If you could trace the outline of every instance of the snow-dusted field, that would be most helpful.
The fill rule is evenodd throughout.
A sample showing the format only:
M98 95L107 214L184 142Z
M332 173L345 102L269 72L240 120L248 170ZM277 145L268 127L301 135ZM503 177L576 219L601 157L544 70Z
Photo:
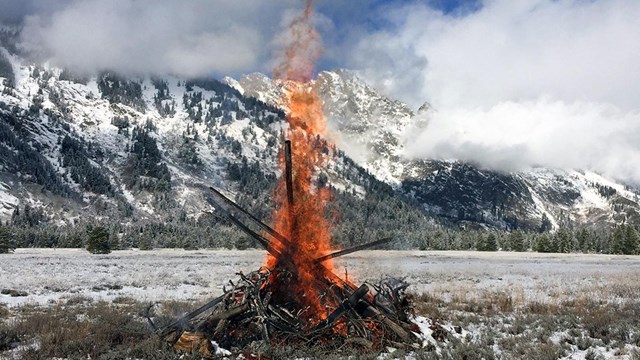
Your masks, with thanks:
M405 277L411 285L410 290L416 293L426 293L446 301L457 299L469 300L500 292L511 296L516 306L531 302L556 303L577 298L595 298L618 303L623 302L636 295L640 280L640 256L516 253L445 252L437 251L364 251L336 260L335 270L357 282L374 281L386 276ZM0 295L0 303L12 306L28 304L44 305L57 303L61 299L83 296L98 300L112 300L118 297L132 297L141 301L184 300L201 300L221 294L223 285L237 278L236 272L257 270L264 259L265 252L257 250L240 251L224 250L188 250L116 251L108 255L92 255L80 249L17 249L14 254L0 255L0 288L27 292L27 296Z

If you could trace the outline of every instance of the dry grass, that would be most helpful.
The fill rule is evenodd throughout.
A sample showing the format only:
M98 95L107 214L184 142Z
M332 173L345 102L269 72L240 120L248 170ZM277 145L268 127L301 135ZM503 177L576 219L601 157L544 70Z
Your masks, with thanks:
M601 355L595 349L602 346L608 347L614 356L628 355L632 359L640 359L640 331L633 320L640 318L640 301L630 301L616 305L581 298L563 301L558 304L532 302L516 307L512 297L507 292L498 292L459 303L445 301L431 294L421 294L414 297L416 314L438 319L462 330L452 330L446 341L431 347L412 352L412 356L418 359L555 359L581 350L587 358L598 359ZM57 305L45 308L23 307L3 311L5 321L0 321L0 358L33 359L68 358L73 359L112 359L133 358L174 359L180 357L154 336L152 330L142 315L148 306L123 296L112 303L88 301L84 298L68 299ZM342 353L327 352L320 348L296 348L284 346L265 350L264 354L270 358L375 359L379 354L353 353L346 350ZM191 302L167 301L153 307L159 321L170 321L199 305ZM404 358L408 353L400 351L390 354L389 358ZM183 359L199 358L196 354L187 355ZM628 344L636 346L630 350L624 346ZM13 320L7 322L8 314Z
M469 289L458 289L447 294L428 293L416 296L416 310L419 315L448 320L452 326L459 326L469 331L465 338L439 345L444 349L439 354L422 354L418 358L430 359L434 358L489 359L496 357L495 346L499 349L500 359L556 359L570 354L581 353L587 358L596 359L603 358L602 349L609 349L608 356L619 357L627 354L632 359L637 359L640 353L640 327L636 324L640 316L640 285L626 279L618 279L619 283L599 284L595 289L556 291L544 301L539 301L537 295L528 299L519 292L492 291L474 292ZM598 294L601 298L594 298L592 294Z
M601 359L603 349L608 349L607 357L626 356L633 360L640 360L640 328L634 321L640 318L640 271L623 273L604 271L595 273L578 271L555 272L551 277L545 271L557 271L552 267L537 272L526 267L515 267L509 277L502 266L499 270L480 266L474 271L433 267L427 277L429 283L414 299L416 314L440 320L451 332L446 341L417 351L411 355L418 359L553 359L578 353L588 359ZM179 356L154 337L150 328L141 314L147 306L136 301L129 293L118 292L110 303L99 302L87 297L61 295L59 304L42 307L27 305L10 308L0 305L0 358L41 359L58 357L72 359L111 359L134 358L173 359ZM268 350L265 354L273 358L319 358L338 359L350 356L354 359L377 358L377 354L349 353L331 353L318 348L306 349L286 347ZM192 301L163 301L152 308L160 326L201 305ZM388 358L402 358L408 353L397 351ZM417 270L413 267L408 270L412 274ZM194 355L182 359L198 358ZM461 329L459 334L454 327Z
M12 350L4 354L0 352L0 357L8 356L26 360L59 358L82 359L90 358L97 359L146 358L169 359L176 358L176 354L165 348L164 344L152 334L150 327L141 315L145 305L128 301L115 304L101 302L89 304L81 300L71 301L48 308L35 308L18 310L16 319L1 325L0 330L0 351ZM14 350L19 345L21 350Z

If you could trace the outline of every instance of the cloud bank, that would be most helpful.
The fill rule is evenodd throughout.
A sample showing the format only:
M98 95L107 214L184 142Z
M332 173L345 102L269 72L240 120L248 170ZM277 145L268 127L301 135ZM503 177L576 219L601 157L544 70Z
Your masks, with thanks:
M325 0L316 2L315 24L323 37L324 55L320 70L333 66L352 68L383 92L417 107L428 100L438 111L430 115L427 130L407 143L407 157L461 159L499 170L517 170L535 166L591 169L617 179L640 184L640 76L640 0L512 0L412 1ZM271 72L284 45L282 30L305 3L299 0L201 0L183 1L161 0L63 0L52 2L37 0L0 0L0 21L23 23L23 45L51 59L54 64L87 72L109 69L132 73L232 76L254 71Z
M379 30L360 40L349 60L352 66L360 70L361 75L384 91L417 106L427 100L439 111L431 115L426 131L407 145L409 156L469 160L494 169L515 170L536 166L591 169L617 179L640 184L640 44L640 2L632 0L484 0L478 9L463 10L446 14L421 3L387 11L392 26Z
M525 170L530 167L540 166L567 169L587 169L594 170L613 178L640 184L640 112L627 112L611 105L579 102L569 103L547 99L540 99L532 102L502 102L486 110L471 110L459 109L440 111L431 118L427 129L414 141L408 145L408 152L416 156L432 158L457 159L476 163L489 168L507 171Z
M87 72L105 69L113 69L129 73L169 73L188 76L214 74L226 75L252 70L269 71L265 67L272 55L268 45L273 35L279 31L281 14L285 9L297 5L291 0L276 2L257 2L249 0L204 0L182 1L158 0L120 0L114 1L79 0L62 3L54 10L26 14L22 39L26 48L41 52L55 64Z
M640 2L632 0L485 0L478 11L444 14L425 5L414 5L389 10L388 18L393 25L362 39L351 55L351 64L360 69L367 79L416 106L427 100L438 108L459 107L490 107L501 101L529 100L543 95L566 101L591 101L611 103L624 108L637 108L640 91L640 72L637 65L640 59Z

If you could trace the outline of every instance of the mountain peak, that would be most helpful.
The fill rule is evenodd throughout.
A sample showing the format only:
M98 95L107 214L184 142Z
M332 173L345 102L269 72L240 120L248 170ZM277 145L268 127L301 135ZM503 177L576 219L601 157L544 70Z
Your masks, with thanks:
M418 109L417 113L420 114L424 114L429 112L433 110L433 109L432 105L428 102L424 102Z

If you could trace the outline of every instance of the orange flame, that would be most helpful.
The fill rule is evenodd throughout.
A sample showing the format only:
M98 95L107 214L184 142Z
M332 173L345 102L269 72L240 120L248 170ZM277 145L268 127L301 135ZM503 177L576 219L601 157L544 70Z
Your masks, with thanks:
M284 50L284 59L274 70L274 77L283 82L284 88L283 103L288 105L289 109L287 120L289 127L287 135L292 144L293 205L288 202L285 176L281 177L275 189L276 209L273 216L275 230L282 234L290 240L285 249L279 249L295 267L294 288L282 289L273 293L288 293L285 301L292 301L309 310L303 313L311 323L316 322L327 317L329 310L320 301L321 295L317 285L318 279L325 276L313 260L331 251L330 240L332 225L325 217L325 205L331 196L327 188L319 188L315 185L316 171L326 165L330 152L329 145L321 136L325 134L326 124L322 109L322 102L309 83L313 75L314 64L321 52L320 39L319 35L312 25L313 4L312 0L307 0L304 12L294 19L289 27L290 43ZM267 262L268 268L274 268L283 260L269 255ZM279 157L281 170L285 173L285 162L283 150ZM322 264L331 271L333 267L332 261L326 261Z

